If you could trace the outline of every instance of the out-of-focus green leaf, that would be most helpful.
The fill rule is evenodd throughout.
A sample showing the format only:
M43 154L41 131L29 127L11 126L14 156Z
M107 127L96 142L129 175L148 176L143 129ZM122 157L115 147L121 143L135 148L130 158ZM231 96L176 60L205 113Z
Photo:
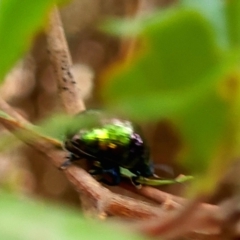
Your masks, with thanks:
M41 123L40 122L40 126L35 128L36 132L40 132L41 134L62 140L69 134L70 135L77 132L78 131L82 128L88 128L92 126L97 126L95 125L99 123L98 115L98 111L90 110L92 111L88 111L84 114L80 114L72 117L72 116L61 114L57 114L48 119ZM93 114L91 113L94 112Z
M213 29L216 35L216 38L218 42L223 49L227 49L229 47L228 30L227 31L226 15L225 6L227 1L217 0L210 0L212 1L204 0L199 1L197 0L181 0L180 2L182 7L192 9L194 9L201 13L209 22L213 27Z
M28 48L35 34L40 28L47 19L47 15L56 1L52 0L42 0L38 1L26 0L18 1L20 0L1 0L0 3L0 57L0 82L4 76L11 67Z
M213 158L216 153L217 148L222 140L228 124L229 105L222 100L217 94L212 91L207 95L205 95L203 99L197 103L188 111L182 113L178 120L178 125L184 139L187 144L186 149L187 153L184 159L184 165L191 169L194 173L201 174L205 173L210 163L210 159Z
M227 24L228 30L229 39L232 46L233 47L235 48L240 46L240 1L236 0L233 0L229 1L225 1L226 7Z
M10 119L11 118L8 114L1 110L0 111L0 117L1 117L5 119Z
M165 118L170 119L176 123L185 143L184 153L182 159L184 166L190 169L194 174L203 176L209 174L207 179L211 179L209 167L223 138L229 118L229 102L223 99L218 89L228 72L235 66L239 56L239 52L233 53L232 49L228 48L228 36L223 36L219 39L219 35L226 34L226 18L224 6L218 1L209 2L204 1L200 3L184 1L185 7L176 8L171 11L157 14L144 23L138 20L127 29L126 23L120 26L122 32L127 33L135 24L141 48L138 52L138 57L130 64L121 65L109 72L104 86L103 93L109 107L114 110L126 113L139 120L153 120ZM210 4L209 9L203 10Z
M60 140L62 140L65 138L66 134L68 131L68 129L74 128L74 126L79 124L79 121L78 123L77 119L67 115L57 114L45 120L41 123L39 125L35 130L42 133L42 134L56 138Z
M145 29L141 35L143 40L145 48L141 57L130 66L126 66L111 75L111 80L105 88L103 93L108 100L112 108L131 114L135 117L148 119L165 116L176 112L185 107L190 103L206 92L210 85L216 82L218 76L222 74L223 63L219 61L223 58L216 44L210 27L206 21L196 12L183 10L171 15L163 21L150 23L148 28Z
M151 26L157 25L162 21L163 21L170 16L176 14L176 10L174 9L170 9L166 10L163 10L156 12L143 16L138 17L133 19L131 18L132 19L125 18L127 19L122 19L110 18L106 20L100 25L100 29L111 34L119 36L132 37L136 36L140 34Z
M113 235L115 240L126 239L143 239L133 234L126 231L128 230L123 231L116 229L116 226L109 226L103 223L87 220L89 221L83 219L80 213L75 211L41 203L39 202L34 202L27 200L24 201L12 196L1 193L0 196L0 207L1 211L0 218L0 239L9 240L22 240L43 239L48 240L52 239L65 240L86 239L91 240L100 239L108 240L113 239Z

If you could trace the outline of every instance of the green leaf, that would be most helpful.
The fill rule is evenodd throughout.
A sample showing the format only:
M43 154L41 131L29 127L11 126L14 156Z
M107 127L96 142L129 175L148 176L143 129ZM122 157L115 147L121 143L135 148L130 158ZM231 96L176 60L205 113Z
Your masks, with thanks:
M208 20L208 22L212 25L214 33L216 34L216 38L219 44L223 49L227 49L229 46L228 32L226 20L226 11L225 6L227 1L217 0L210 0L212 1L204 0L199 1L197 0L181 0L180 2L182 7L197 10L204 17Z
M1 211L0 218L0 239L9 240L22 240L43 239L47 240L53 239L64 240L87 239L91 240L92 239L107 240L113 239L113 233L114 235L114 239L118 240L125 239L143 239L125 230L124 232L114 226L105 224L100 222L92 221L83 219L80 212L73 211L59 206L55 206L38 202L34 202L27 200L21 200L1 192L0 197L0 207Z
M65 138L67 134L75 133L80 130L79 129L83 128L87 128L93 126L95 127L98 122L98 114L91 114L95 110L84 112L75 116L71 116L64 114L56 114L40 123L39 127L34 128L35 131L48 136L62 140Z
M183 139L184 147L181 157L183 165L196 175L201 176L208 174L208 178L213 180L212 187L216 182L216 178L211 178L210 166L223 139L229 120L229 102L220 95L219 88L221 82L238 61L239 52L233 53L234 51L227 49L227 38L218 39L218 34L223 34L226 30L226 19L222 9L224 7L218 2L214 0L204 16L204 8L208 3L204 0L200 10L199 6L176 8L168 12L155 14L152 19L144 23L138 22L136 31L140 42L138 51L132 63L119 66L108 73L103 94L110 109L121 112L141 121L151 121L165 118L174 121ZM121 25L121 32L129 31ZM210 15L217 11L217 17ZM221 17L221 23L216 21Z
M0 111L0 117L6 119L12 119L8 114L1 110Z
M21 1L17 0L1 0L0 3L0 57L0 80L2 80L4 76L10 69L13 65L21 56L28 48L33 38L36 33L47 19L47 15L51 9L55 1L53 0L42 0L38 1L24 0Z
M205 20L196 12L182 10L170 15L164 19L166 20L150 21L148 28L146 27L141 35L144 48L139 51L143 54L131 65L121 67L111 75L108 83L103 90L103 95L108 101L111 108L123 112L128 112L131 116L143 119L149 119L167 116L186 108L188 103L195 100L205 92L212 84L216 82L223 68L225 63L220 61L224 58L216 44L211 28Z
M215 157L216 152L219 145L223 140L223 137L227 128L229 113L229 104L223 101L219 95L215 91L210 91L208 95L204 95L203 98L192 107L191 110L187 111L180 116L177 121L177 124L183 137L184 141L186 144L186 154L183 159L184 166L190 169L192 173L199 174L205 174L208 168L211 163L211 159Z
M230 1L225 1L226 7L227 24L228 30L229 39L231 44L233 48L240 47L240 1L236 0L232 0Z

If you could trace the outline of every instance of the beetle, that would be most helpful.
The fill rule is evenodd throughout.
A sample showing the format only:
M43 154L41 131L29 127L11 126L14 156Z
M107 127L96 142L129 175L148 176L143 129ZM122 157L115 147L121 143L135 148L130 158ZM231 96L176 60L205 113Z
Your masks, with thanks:
M69 152L68 160L62 164L61 169L65 168L70 164L81 159L86 159L87 161L92 163L92 167L89 172L93 175L97 175L101 177L100 181L108 185L118 185L121 181L120 167L127 169L135 175L132 179L132 183L136 186L140 185L137 180L141 177L152 177L154 174L152 162L149 159L149 149L139 127L134 123L128 120L109 115L101 111L87 110L76 116L80 118L89 117L86 119L95 119L89 124L80 124L81 126L78 130L68 134L63 144L64 149Z

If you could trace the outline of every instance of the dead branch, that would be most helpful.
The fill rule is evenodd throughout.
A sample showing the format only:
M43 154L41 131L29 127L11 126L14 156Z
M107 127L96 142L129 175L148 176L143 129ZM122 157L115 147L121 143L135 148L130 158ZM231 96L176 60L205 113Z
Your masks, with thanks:
M57 7L55 7L50 17L50 25L47 34L48 47L50 59L55 72L55 77L58 84L58 90L62 104L64 109L68 114L73 115L82 111L85 109L85 106L80 95L81 91L78 87L74 78L71 72L72 62L71 58L65 37L64 31L62 25Z
M219 224L220 222L218 218L219 208L215 206L211 206L206 204L200 204L201 198L199 197L190 202L184 209L184 207L176 214L168 216L164 221L143 226L140 230L150 236L161 236L173 239L179 236L183 236L191 232L206 232L210 235L214 235L219 234ZM215 217L209 218L209 214L211 214ZM195 231L190 231L189 226L193 230Z
M113 193L104 187L84 170L76 166L72 165L63 171L68 179L73 185L77 191L83 193L94 206L97 210L98 215L105 213L110 215L132 219L146 220L153 217L158 219L157 222L164 224L170 217L170 220L177 216L184 207L180 203L175 202L174 208L169 209L162 205L157 207L150 204ZM218 226L215 217L219 215L218 212L220 211L218 207L206 204L199 204L197 208L195 208L194 215L189 218L191 222L189 224L195 221L195 230L202 229L203 222L212 222L211 226L215 233ZM62 151L56 150L56 145L46 137L41 138L39 134L39 141L30 143L31 146L49 157L52 163L58 168L64 160L65 153ZM15 123L12 117L9 122L7 117L0 116L0 122L11 131L12 129L16 130L19 125L26 130L29 123L26 124L16 120ZM140 190L136 190L135 192L160 192L156 195L159 196L158 202L164 202L166 201L164 196L167 196L167 199L178 199L178 197L162 192L159 190L148 187L144 187ZM4 106L5 109L7 105L8 113L14 113L13 109L5 103ZM187 204L187 200L180 198L182 202ZM1 100L0 102L0 109L2 109ZM187 230L191 231L194 229L189 229ZM156 224L156 219L154 221Z
M163 211L158 208L136 200L118 195L111 192L105 188L90 175L84 170L76 166L72 165L63 171L68 179L74 186L78 192L83 192L89 199L99 210L99 212L106 212L112 215L119 216L125 216L131 218L137 218L155 217L163 212ZM23 138L22 140L26 141L26 143L32 147L48 156L56 167L60 166L64 160L65 153L62 151L56 150L56 145L46 137L42 137L39 135L38 141L30 142ZM22 123L11 118L0 116L0 120L1 124L14 133L20 125L22 131L24 129L28 131L27 127L29 123L25 119L25 123ZM5 108L7 105L8 113L14 113L14 110L10 106L5 103L3 107ZM2 109L1 100L0 102L0 109ZM118 210L118 206L122 210L120 211Z
M72 64L72 60L70 54L64 32L63 27L57 7L55 6L50 16L49 25L49 29L47 33L47 40L50 59L53 67L58 87L58 91L61 103L65 112L70 115L74 115L84 110L85 109L85 105L82 98L80 94L81 92L75 80L71 71ZM86 212L97 212L97 209L92 206L91 202L88 201L85 194L80 194L79 196L85 207L82 209Z

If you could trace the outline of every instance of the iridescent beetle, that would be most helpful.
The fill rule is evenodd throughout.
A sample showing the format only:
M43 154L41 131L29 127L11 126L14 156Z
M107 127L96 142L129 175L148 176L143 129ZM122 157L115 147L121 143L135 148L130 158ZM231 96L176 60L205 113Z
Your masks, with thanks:
M93 123L83 125L78 131L68 135L64 143L64 148L70 153L67 161L63 163L62 168L66 167L73 162L81 159L85 159L92 162L92 168L89 172L93 175L103 176L100 181L108 185L117 185L120 183L121 179L120 167L127 169L135 175L132 179L133 185L138 185L137 181L139 177L144 177L148 178L153 176L153 166L149 159L149 150L138 126L130 121L109 116L99 111L88 110L78 115L78 117L90 116L94 119ZM109 177L104 178L105 175Z

